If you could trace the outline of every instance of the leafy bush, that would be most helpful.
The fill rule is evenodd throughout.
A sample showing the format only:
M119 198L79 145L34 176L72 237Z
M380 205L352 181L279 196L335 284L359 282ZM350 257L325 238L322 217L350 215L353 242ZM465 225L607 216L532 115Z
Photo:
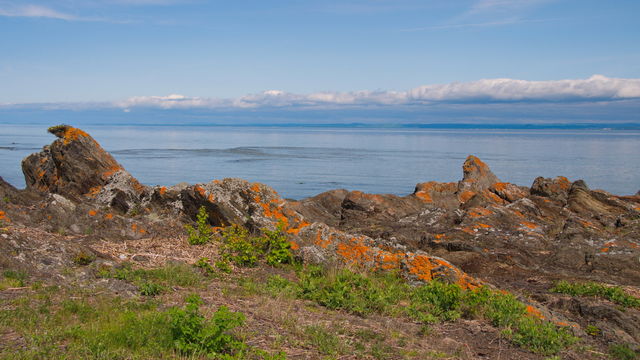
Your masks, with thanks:
M208 243L212 238L213 233L208 220L209 216L205 207L201 206L198 211L196 224L196 228L189 224L185 225L188 235L188 240L189 244L194 245L202 245Z
M591 296L604 298L625 307L636 307L640 308L640 298L635 297L628 294L620 287L616 286L605 286L601 284L593 282L579 283L570 283L566 281L559 281L551 290L552 292L568 294L574 296Z
M141 295L146 296L155 296L160 294L165 291L165 287L156 283L150 282L146 282L144 283L143 283L139 286Z
M210 263L210 259L206 257L203 257L198 260L194 265L196 267L202 269L205 273L210 275L215 273L215 269L213 267Z
M234 263L241 266L255 266L258 261L258 257L262 252L263 239L259 238L251 237L247 229L238 225L233 225L225 228L222 232L221 242L222 240L221 252L223 259Z
M462 300L463 292L459 286L448 284L438 281L433 281L416 288L411 291L411 302L407 310L410 316L418 320L428 323L441 319L442 320L451 321L455 320L461 316L460 309Z
M338 270L335 274L326 272L322 269L317 267L309 267L304 271L300 273L299 293L302 298L313 300L319 304L332 309L343 309L353 313L362 315L373 312L386 312L402 298L409 288L402 280L391 274L384 276L370 277L344 269Z
M186 298L187 304L183 309L170 309L171 326L170 326L175 348L180 352L184 354L196 354L200 353L211 354L228 354L237 352L243 350L246 345L237 339L229 332L235 328L242 325L245 319L244 315L241 313L229 311L227 307L221 306L214 314L211 319L206 319L199 311L199 306L203 302L197 295L193 295Z
M272 231L267 229L263 230L265 242L265 255L267 264L274 266L280 264L291 263L293 259L291 251L291 244L288 240L284 230L284 223L280 222L275 230Z

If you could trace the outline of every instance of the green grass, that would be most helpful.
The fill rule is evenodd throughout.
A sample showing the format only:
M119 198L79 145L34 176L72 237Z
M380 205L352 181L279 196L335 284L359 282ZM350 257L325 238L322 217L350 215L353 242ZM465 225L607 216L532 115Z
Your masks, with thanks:
M631 307L640 308L640 298L635 297L625 293L621 287L615 286L605 286L601 284L593 282L579 283L572 283L565 281L559 281L551 290L552 292L568 294L574 296L588 296L604 298L624 307Z
M621 360L634 360L639 358L639 354L633 350L626 344L614 344L609 347L609 352L610 356L614 359Z
M142 359L207 357L244 359L254 351L234 335L234 329L243 323L243 315L220 307L208 318L200 313L201 300L196 297L188 297L184 306L162 309L153 302L124 301L119 298L102 298L86 294L80 299L69 299L67 295L43 290L35 296L17 299L11 303L11 309L0 310L0 329L11 329L22 336L26 345L12 348L11 343L0 349L0 358L13 359ZM66 299L58 302L62 294Z
M569 346L578 340L566 329L528 314L526 305L518 300L511 294L494 291L485 287L475 290L463 290L457 285L434 281L415 287L408 286L405 281L393 274L362 274L345 269L330 271L311 266L299 272L300 281L294 284L283 279L271 280L278 288L297 293L298 297L311 300L330 309L341 310L363 316L372 313L378 313L390 315L405 315L426 325L424 332L428 332L428 324L445 321L454 321L459 318L485 318L495 326L504 329L503 333L515 344L537 353L546 354L554 354Z
M319 325L312 325L304 328L304 333L307 338L308 343L317 348L319 352L325 355L340 355L348 352L348 346L336 334L332 329L328 329Z
M26 273L19 271L9 270L5 270L0 278L0 290L4 290L8 288L24 287L26 283L27 275Z
M163 267L148 269L133 269L130 263L125 263L121 268L105 269L99 271L98 275L102 277L108 277L126 281L138 286L142 295L151 296L157 295L173 287L193 288L201 286L204 282L205 278L191 266L181 263L169 264Z

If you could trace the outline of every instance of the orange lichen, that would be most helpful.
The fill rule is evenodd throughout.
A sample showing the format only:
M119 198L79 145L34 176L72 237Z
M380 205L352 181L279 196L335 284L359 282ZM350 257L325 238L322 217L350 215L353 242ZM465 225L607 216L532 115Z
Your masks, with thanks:
M167 189L165 186L162 186L159 190L159 194L162 196L166 193Z
M465 227L460 230L462 231L469 234L474 235L475 235L476 232L472 228L468 227Z
M539 310L530 305L528 305L526 309L527 313L532 316L540 319L544 319L545 318Z
M104 215L104 219L107 220L111 220L113 218L113 214L109 213L108 213Z
M436 234L434 235L435 239L440 240L446 238L446 234Z
M286 232L291 234L295 234L297 235L301 229L305 227L310 225L310 223L303 221L299 223L297 227L293 227L287 230Z
M88 213L88 215L93 217L93 216L97 215L97 211L95 210L90 210Z
M365 245L363 236L350 239L348 243L342 243L338 244L336 252L339 255L344 259L347 264L356 265L363 265L368 262L372 261L372 250L369 246Z
M476 218L486 216L493 214L493 211L490 210L485 208L479 207L475 207L470 210L469 209L468 215L473 218Z
M89 135L85 132L77 128L70 127L65 130L63 139L64 145L68 145L70 142L78 140L81 137L89 137Z
M294 251L299 249L300 247L298 243L294 241L290 241L290 245L292 250L294 250Z
M472 172L474 169L478 169L478 171L482 174L483 174L487 173L489 168L488 167L485 163L475 156L473 155L469 155L463 165L463 170L464 174Z
M416 276L419 280L429 281L433 279L432 274L433 265L430 260L428 256L420 255L415 255L412 259L408 261L408 269L410 273Z
M216 179L212 182L214 182L214 184L219 185L222 183L220 180Z
M209 194L209 195L207 199L208 201L213 203L214 201L215 203L215 197L213 193Z
M604 247L600 249L601 254L602 253L605 253L610 251L610 248L608 247Z
M507 187L508 183L500 182L493 184L493 188L498 191L505 191Z
M102 187L100 186L90 187L89 192L84 196L90 197L94 197L101 191Z
M523 213L517 210L512 209L511 211L515 214L513 215L515 215L521 218L524 218L524 214L521 214Z
M400 252L396 253L392 253L387 251L381 251L379 254L380 269L387 270L399 269L401 265L401 261L405 254Z
M468 190L466 191L465 191L460 194L459 195L459 200L464 203L465 203L471 199L472 197L476 195L476 193L472 191Z
M322 248L326 248L332 243L333 237L331 234L327 240L323 239L321 230L318 230L314 244Z
M148 233L147 232L146 230L141 228L140 230L139 228L139 233L144 234Z
M640 212L640 207L636 207L633 209Z
M494 193L489 191L484 190L486 191L482 192L490 199L496 203L500 204L504 204L505 202L506 201Z
M571 186L571 182L565 177L564 176L561 176L557 177L558 181L557 182L559 187L564 190L568 190Z
M0 211L0 221L2 221L11 222L11 221L6 215L5 211Z
M478 223L476 224L477 228L486 228L484 229L492 228L492 226L482 223Z
M45 172L47 171L43 170L41 171L36 175L40 178L45 177L43 176L47 173Z
M520 224L530 229L534 229L538 227L538 225L534 223L526 221L521 221Z
M137 224L133 223L131 226L132 231L137 232L138 228Z
M422 191L420 191L415 193L416 196L425 202L431 203L433 200L431 196L428 192Z
M114 165L108 170L102 173L102 175L103 179L107 179L117 172L123 170L123 168L117 165Z
M197 184L194 188L195 191L199 193L202 197L206 197L206 193L205 189L201 187L198 185Z

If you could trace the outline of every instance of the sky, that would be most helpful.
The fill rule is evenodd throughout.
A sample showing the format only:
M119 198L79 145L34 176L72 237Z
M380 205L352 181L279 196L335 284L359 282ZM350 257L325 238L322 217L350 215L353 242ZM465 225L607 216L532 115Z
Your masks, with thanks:
M447 103L482 104L560 103L572 108L577 101L624 109L626 115L640 109L640 0L339 0L208 1L202 0L0 0L0 111L31 105L41 108L115 108L127 113L139 108L176 109L262 108L379 106L394 108L415 106L443 108Z

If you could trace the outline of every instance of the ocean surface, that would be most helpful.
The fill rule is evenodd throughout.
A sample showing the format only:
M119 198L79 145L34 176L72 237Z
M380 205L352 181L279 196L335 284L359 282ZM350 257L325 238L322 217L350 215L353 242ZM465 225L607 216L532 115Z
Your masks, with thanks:
M635 194L640 188L640 131L634 130L438 130L414 129L267 127L181 126L110 126L88 125L81 127L88 132L130 172L146 185L171 185L181 182L196 183L231 177L266 183L286 198L301 199L332 189L342 188L373 193L389 193L403 195L412 193L416 183L427 181L458 181L462 176L461 166L467 155L474 154L486 162L500 179L529 187L537 176L554 177L562 174L571 180L584 179L591 188L597 188L621 195ZM55 140L42 125L3 125L0 134L0 176L17 187L25 187L20 166L21 159Z

